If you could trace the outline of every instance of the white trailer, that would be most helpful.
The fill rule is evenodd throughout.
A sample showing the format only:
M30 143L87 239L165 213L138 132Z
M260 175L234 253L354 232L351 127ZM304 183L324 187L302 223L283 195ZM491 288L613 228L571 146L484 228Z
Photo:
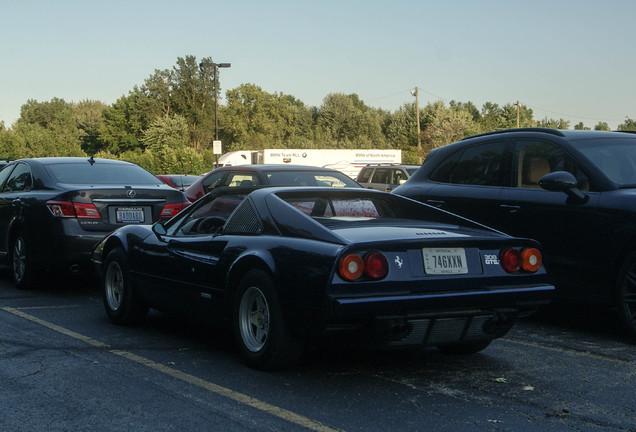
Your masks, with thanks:
M256 151L237 151L224 154L218 159L218 166L253 164L288 164L326 167L336 169L355 179L361 168L367 164L390 163L401 163L401 150L387 149L307 149L265 149Z

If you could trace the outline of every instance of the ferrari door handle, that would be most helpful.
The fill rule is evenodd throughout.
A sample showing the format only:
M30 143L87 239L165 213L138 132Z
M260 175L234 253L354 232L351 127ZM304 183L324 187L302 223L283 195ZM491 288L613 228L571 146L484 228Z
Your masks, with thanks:
M427 199L426 204L430 205L434 207L442 207L445 203L445 201L439 200L428 200Z
M522 209L520 208L522 207L515 205L509 205L501 204L499 207L511 213L515 213Z

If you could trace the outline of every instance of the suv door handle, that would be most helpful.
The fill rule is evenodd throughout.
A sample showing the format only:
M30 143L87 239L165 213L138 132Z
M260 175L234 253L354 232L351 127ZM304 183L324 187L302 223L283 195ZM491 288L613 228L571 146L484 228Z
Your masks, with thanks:
M439 200L427 200L426 203L427 204L438 208L443 206L445 203L445 201Z
M503 209L508 211L510 213L515 213L522 209L520 208L522 207L515 205L510 205L500 204L499 207Z

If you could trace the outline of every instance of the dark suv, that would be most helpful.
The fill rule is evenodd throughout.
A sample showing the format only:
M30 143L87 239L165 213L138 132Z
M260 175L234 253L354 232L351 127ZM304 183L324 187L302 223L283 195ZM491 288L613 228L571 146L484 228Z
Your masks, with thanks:
M420 169L403 185L397 188L394 192L464 216L514 236L534 238L543 245L546 267L556 286L558 296L617 305L621 321L636 336L636 133L520 128L476 135L431 151Z
M414 173L419 169L418 165L381 164L380 164L370 164L363 167L357 176L356 181L365 188L375 189L383 191L390 191L402 184Z

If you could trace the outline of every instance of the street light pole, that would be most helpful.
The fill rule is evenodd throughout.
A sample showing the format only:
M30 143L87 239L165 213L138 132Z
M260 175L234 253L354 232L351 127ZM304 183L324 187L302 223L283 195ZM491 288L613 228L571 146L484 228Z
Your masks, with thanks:
M227 68L232 67L230 63L201 62L199 65L200 68L207 67L213 67L214 81L214 103L215 131L215 141L218 141L218 82L219 84L218 77L219 74L218 69L221 68Z

